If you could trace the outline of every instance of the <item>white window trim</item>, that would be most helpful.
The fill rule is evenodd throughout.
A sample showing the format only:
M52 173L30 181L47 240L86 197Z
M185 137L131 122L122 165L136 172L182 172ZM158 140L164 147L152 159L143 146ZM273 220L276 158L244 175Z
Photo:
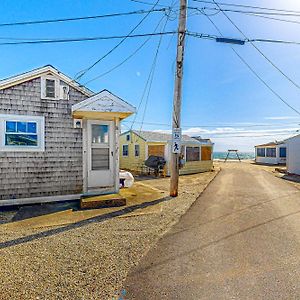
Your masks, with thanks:
M34 116L20 115L4 114L0 114L0 152L41 152L45 151L45 120L43 116ZM11 146L5 145L5 122L8 121L13 121L36 122L37 124L38 145L36 146Z
M129 145L127 144L123 144L122 147L122 156L124 157L128 157L129 155ZM128 148L127 155L124 155L124 150L123 152L124 146L127 146Z
M60 80L54 76L48 75L46 76L42 76L41 79L41 99L56 100L58 100L60 97ZM46 79L53 80L55 81L55 97L47 97L46 94Z
M134 157L140 157L140 145L138 144L134 144L134 153ZM135 155L136 154L136 150L135 147L138 146L139 148L139 155Z

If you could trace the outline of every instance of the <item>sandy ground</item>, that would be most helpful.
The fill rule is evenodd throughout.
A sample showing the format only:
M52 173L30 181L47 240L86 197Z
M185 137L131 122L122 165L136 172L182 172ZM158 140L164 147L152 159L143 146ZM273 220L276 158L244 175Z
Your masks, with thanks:
M169 179L156 179L140 182L161 192L161 197L155 200L147 199L146 206L134 203L124 208L120 208L104 213L97 210L82 212L78 215L70 213L65 214L63 222L50 223L51 218L44 223L39 218L40 226L33 226L35 222L19 222L15 225L7 224L0 225L0 284L1 288L0 299L101 299L117 299L126 276L130 268L138 264L140 260L165 232L171 228L187 210L218 172L218 168L213 172L184 176L180 180L180 196L176 198L165 197L169 187ZM57 214L56 220L61 217Z

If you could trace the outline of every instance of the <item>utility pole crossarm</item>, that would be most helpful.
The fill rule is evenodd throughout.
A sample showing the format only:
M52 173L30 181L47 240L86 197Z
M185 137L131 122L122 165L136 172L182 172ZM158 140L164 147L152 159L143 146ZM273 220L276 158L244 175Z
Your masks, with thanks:
M172 130L172 137L174 133L180 131L181 125L181 110L182 88L183 69L184 55L184 51L186 30L187 8L187 0L180 0L180 10L179 19L178 34L177 47L176 70L175 77L174 96L173 107ZM170 184L170 196L174 197L178 196L179 167L179 157L180 153L172 150L170 171L171 175Z

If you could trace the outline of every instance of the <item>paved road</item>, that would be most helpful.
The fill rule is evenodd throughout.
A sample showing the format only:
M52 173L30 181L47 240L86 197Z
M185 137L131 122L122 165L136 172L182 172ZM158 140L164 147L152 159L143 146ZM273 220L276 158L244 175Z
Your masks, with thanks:
M202 195L182 218L178 224L174 226L144 258L138 267L129 274L125 284L128 299L183 299L187 300L198 299L249 299L253 300L262 299L300 299L300 190L284 180L278 178L256 166L246 164L228 163Z

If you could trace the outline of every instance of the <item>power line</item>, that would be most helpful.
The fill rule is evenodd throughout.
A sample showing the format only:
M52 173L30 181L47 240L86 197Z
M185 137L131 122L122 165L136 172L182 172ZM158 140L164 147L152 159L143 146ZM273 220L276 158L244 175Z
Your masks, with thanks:
M266 123L260 124L245 125L243 124L238 125L236 124L228 124L222 125L218 124L212 125L184 125L181 127L186 128L194 128L198 127L205 128L246 128L265 127L273 127L299 125L300 120L299 122L292 123L288 123L268 124L264 124ZM145 125L158 126L162 126L171 127L171 125L166 123L146 122L144 122ZM127 123L132 123L132 121L127 121L125 120L122 122ZM136 121L135 122L136 124L140 124L142 122Z
M211 10L219 12L228 12L243 13L247 13L261 15L265 15L270 16L268 15L274 16L278 16L295 17L300 17L300 14L288 13L269 12L251 11L236 10L230 9L222 9L222 8L218 6L220 8L210 7L203 7L200 9L207 10ZM190 7L188 8L190 9L194 9L196 8Z
M230 47L239 58L249 69L270 91L282 102L291 109L299 115L300 115L300 112L295 108L291 105L276 92L260 75L254 70L240 54L231 46ZM218 27L208 15L207 17L212 24L219 33L222 37L223 36L222 33Z
M147 106L149 99L151 89L154 75L154 73L156 66L158 55L162 40L162 37L161 37L158 43L157 47L153 60L148 77L143 91L142 96L139 103L134 119L131 125L131 129L133 128L134 124L136 121L137 115L140 109L146 94L146 92L147 94L145 105L144 111L143 113L142 122L140 122L141 126L140 125L140 130L141 132L144 122L145 114ZM168 16L167 19L164 25L163 30L164 30L166 26L168 21ZM148 93L147 93L147 89L148 89ZM148 85L149 86L149 90L148 87Z
M238 7L247 8L264 10L273 11L283 12L300 14L300 11L292 10L281 9L266 7L254 6L238 4L229 3L219 2L215 2L218 4L222 6L227 6ZM211 4L216 4L212 1L198 0L193 0L191 1L197 2Z
M222 12L223 14L236 29L243 35L245 39L249 40L249 41L251 44L264 58L278 71L290 82L296 87L300 90L300 86L292 79L277 66L271 59L267 57L263 51L259 48L250 40L248 38L244 33L235 23L223 10ZM219 8L221 7L213 0L214 4L215 2L217 6Z
M133 57L149 42L152 37L153 36L149 36L145 41L128 56L118 64L113 67L107 71L106 71L95 77L89 80L82 85L86 85L98 79L103 77L103 76L107 75L120 67ZM165 16L163 16L157 25L154 30L154 34L155 33Z
M129 35L120 35L110 36L88 37L75 38L49 39L43 39L29 40L13 42L0 42L0 46L8 45L12 45L33 44L40 44L59 43L78 42L91 41L104 40L108 40L130 38L150 37L154 36L169 35L176 33L176 31L169 31L167 32L149 33L145 33Z
M0 23L0 27L14 26L29 25L44 24L48 23L67 22L72 21L89 20L94 19L107 18L125 16L140 14L146 14L150 12L162 12L166 10L165 8L162 9L141 10L140 10L128 12L117 13L100 15L91 16L77 17L70 18L52 19L45 20L27 21L18 22L10 23Z
M79 80L81 78L89 71L93 68L99 63L107 57L112 53L127 40L127 39L147 18L150 15L151 11L151 10L155 9L156 5L160 3L158 2L161 0L157 0L150 10L130 31L125 37L107 52L87 68L77 73L77 76L75 76L75 80Z

